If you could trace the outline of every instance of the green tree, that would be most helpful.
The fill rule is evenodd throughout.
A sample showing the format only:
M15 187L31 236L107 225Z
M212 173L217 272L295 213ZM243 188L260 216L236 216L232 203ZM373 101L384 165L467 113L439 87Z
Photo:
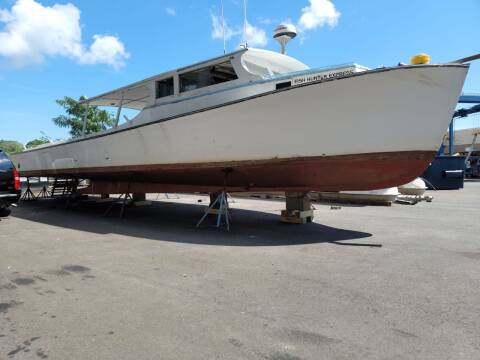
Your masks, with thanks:
M0 147L3 151L9 155L21 152L24 150L24 145L16 141L6 140L0 140Z
M83 124L86 106L78 102L86 99L83 95L79 101L67 96L62 99L56 100L57 104L63 107L66 113L65 115L61 115L53 119L53 122L58 126L64 128L69 128L70 135L74 138L80 137L82 134ZM115 119L107 110L102 110L95 106L89 106L88 111L86 129L86 134L90 134L102 131L112 127L115 123Z
M31 149L44 144L50 143L50 140L46 137L43 136L43 137L38 138L30 141L25 145L26 149Z

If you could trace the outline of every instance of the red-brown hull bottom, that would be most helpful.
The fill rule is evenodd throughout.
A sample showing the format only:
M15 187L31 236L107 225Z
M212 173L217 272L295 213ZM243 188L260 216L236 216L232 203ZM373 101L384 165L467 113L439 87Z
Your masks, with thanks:
M113 193L136 192L150 193L161 192L216 192L225 188L231 192L256 191L320 191L369 190L387 188L408 183L422 173L436 154L431 151L409 151L405 152L377 153L334 156L282 159L275 159L260 161L247 161L220 163L164 165L149 165L91 168L21 172L22 176L80 177L91 180L91 186L84 191L87 193Z

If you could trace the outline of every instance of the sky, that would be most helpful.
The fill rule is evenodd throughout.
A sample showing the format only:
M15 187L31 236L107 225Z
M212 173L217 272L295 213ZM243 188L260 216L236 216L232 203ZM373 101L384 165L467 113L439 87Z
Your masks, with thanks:
M0 139L16 140L25 143L44 134L53 139L68 138L68 131L55 126L51 120L63 111L54 101L67 95L77 98L82 95L93 96L156 74L223 54L223 42L220 15L221 11L220 0L144 0L136 2L121 0L92 1L88 0L0 0ZM480 52L480 25L480 0L407 0L403 1L393 0L248 0L247 13L247 39L248 45L278 51L278 45L272 38L273 29L281 22L293 23L298 29L300 35L288 45L288 54L313 67L352 62L371 67L396 65L400 61L408 63L412 55L423 52L429 54L434 62L447 62ZM224 0L227 42L227 51L233 51L243 40L243 0ZM464 90L480 93L480 60L472 64ZM459 128L472 127L471 120L461 120L456 122Z

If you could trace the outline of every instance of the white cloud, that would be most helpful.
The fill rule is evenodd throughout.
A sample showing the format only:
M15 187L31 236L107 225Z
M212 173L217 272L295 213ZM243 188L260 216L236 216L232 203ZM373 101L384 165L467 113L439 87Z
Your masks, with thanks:
M268 39L265 30L256 27L247 22L246 31L246 40L249 45L256 46L264 46L268 43Z
M309 5L302 8L300 18L296 22L296 26L299 32L301 44L306 38L306 32L326 26L333 28L337 25L341 14L336 8L334 4L331 0L309 0ZM247 41L248 44L254 46L264 46L268 44L269 38L265 30L247 22L246 37L242 26L231 27L225 20L225 37L227 41L238 36L239 41ZM211 12L212 28L212 39L223 39L222 18ZM258 22L264 25L271 25L278 20L259 16L261 17L257 17ZM293 23L290 18L282 23ZM240 6L239 2L237 5Z
M176 9L172 7L167 7L165 10L168 15L171 16L176 16L177 12L176 14Z
M338 23L338 20L341 14L335 7L335 5L329 0L310 0L310 5L303 8L302 10L302 14L298 22L298 27L301 32L309 30L313 30L327 25L331 27L335 27Z
M223 39L223 32L222 21L221 17L217 16L213 13L211 13L212 28L212 32L211 35L213 39ZM227 21L227 20L224 21L225 33L225 37L227 41L231 39L231 38L240 34L242 33L237 29L238 30L236 30L230 27Z
M243 37L243 27L238 26L234 28L231 28L226 19L224 22L224 30L222 24L222 19L218 16L211 12L212 27L212 31L211 35L213 39L223 39L223 31L225 31L225 39L228 41L235 37ZM247 22L246 35L246 40L249 45L256 46L264 46L268 43L268 39L266 33L263 29L256 27Z
M82 56L78 59L81 64L95 64L100 63L109 65L116 69L123 67L125 59L129 57L129 55L126 51L123 44L115 36L101 35L94 35L93 38L94 41L88 50L83 52Z
M259 16L257 19L258 22L265 25L271 25L277 21L271 18L267 17Z
M4 58L13 66L19 67L31 64L44 62L46 58L58 56L71 58L82 64L107 64L117 69L125 65L125 61L129 56L120 40L116 36L94 35L93 42L87 50L82 41L82 33L80 25L80 10L72 4L55 4L51 6L44 6L34 0L17 0L10 10L6 9L0 9L0 23L4 23L4 28L0 32L0 58Z

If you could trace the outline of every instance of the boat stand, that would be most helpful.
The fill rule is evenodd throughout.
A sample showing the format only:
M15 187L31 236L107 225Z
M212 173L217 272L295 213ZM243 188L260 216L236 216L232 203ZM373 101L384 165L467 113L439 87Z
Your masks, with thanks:
M115 205L120 205L120 212L119 217L123 219L125 212L127 206L133 206L137 207L144 206L148 206L152 204L152 202L146 199L146 193L130 193L130 183L127 188L127 192L120 195L117 199L112 199L108 194L103 194L101 199L99 199L95 202L100 203L111 202L110 206L107 209L104 213L104 216L108 215L111 211Z
M36 199L40 199L38 198L44 199L48 198L52 196L52 194L48 189L48 185L43 185L43 186L39 193L37 194Z
M105 216L109 214L115 205L120 204L120 212L119 217L122 218L124 217L125 208L128 203L133 201L133 197L128 191L127 193L121 194L118 198L118 200L122 202L118 203L120 202L112 202L105 212L104 215Z
M300 192L285 192L286 202L286 210L282 210L281 215L281 222L285 223L296 224L304 224L313 222L314 214L310 198L308 193Z
M21 198L22 201L32 201L37 200L37 198L32 191L30 185L30 177L27 177L27 187L24 193Z
M61 197L66 197L65 208L65 210L69 209L72 200L76 200L78 197L77 191L79 183L79 180L75 178L65 180L64 186L62 189L62 185L58 186L57 180L59 179L55 178L55 183L57 187L57 189L61 189L62 193ZM53 197L55 193L55 187L51 192L51 196Z
M228 194L224 191L223 191L217 195L215 200L210 203L209 207L205 211L204 215L202 217L196 225L196 228L199 228L208 215L213 215L211 214L217 215L216 227L219 228L224 224L229 232L230 224L230 218L228 198Z

